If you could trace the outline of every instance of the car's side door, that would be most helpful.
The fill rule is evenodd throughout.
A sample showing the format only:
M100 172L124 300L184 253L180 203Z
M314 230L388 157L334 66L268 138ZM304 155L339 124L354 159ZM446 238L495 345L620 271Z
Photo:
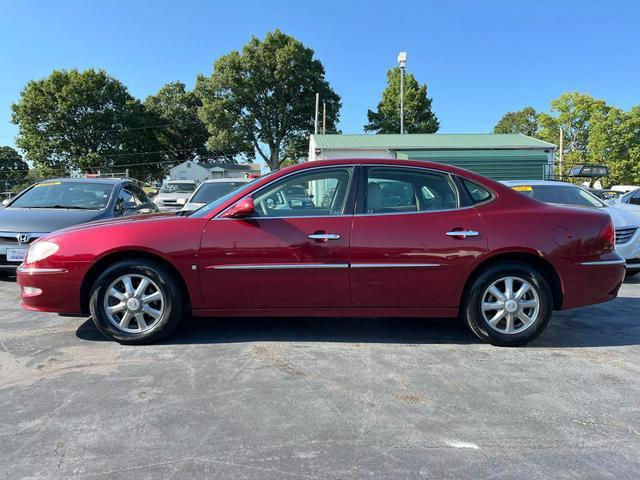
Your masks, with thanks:
M355 195L356 166L335 166L314 168L291 174L273 181L252 194L256 211L250 218L213 218L206 226L201 243L199 266L204 305L211 309L342 308L351 306L348 276L348 257L351 225Z
M473 200L462 184L447 173L418 167L390 166L366 166L358 203L359 207L354 217L351 242L350 273L353 301L355 307L400 308L456 308L455 292L471 263L487 249L487 237L482 219L472 205Z

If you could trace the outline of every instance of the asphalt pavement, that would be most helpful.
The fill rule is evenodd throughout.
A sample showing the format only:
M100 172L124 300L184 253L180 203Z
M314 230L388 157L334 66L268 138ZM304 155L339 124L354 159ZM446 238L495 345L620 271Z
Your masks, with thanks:
M175 336L156 346L126 347L104 340L87 319L21 311L14 277L0 274L0 478L13 479L386 479L418 478L637 479L640 475L640 278L627 282L614 302L555 314L547 331L528 347L499 348L480 343L459 321L438 319L189 319Z

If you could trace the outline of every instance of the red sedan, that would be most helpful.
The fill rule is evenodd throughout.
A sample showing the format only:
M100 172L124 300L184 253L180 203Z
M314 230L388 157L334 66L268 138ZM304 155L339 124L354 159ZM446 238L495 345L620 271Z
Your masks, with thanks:
M419 161L377 160L342 160L305 163L264 176L189 214L173 213L100 222L55 232L34 242L17 274L24 308L66 314L91 314L97 328L109 338L127 344L149 343L170 334L187 310L195 316L342 316L463 317L473 332L483 340L498 345L520 345L532 340L546 328L553 310L577 307L615 299L625 273L624 260L614 252L615 234L609 215L594 210L554 206L538 202L494 181L462 169Z

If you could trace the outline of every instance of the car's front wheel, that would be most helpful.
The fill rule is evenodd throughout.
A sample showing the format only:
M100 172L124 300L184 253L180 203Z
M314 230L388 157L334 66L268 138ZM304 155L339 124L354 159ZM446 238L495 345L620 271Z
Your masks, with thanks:
M162 266L150 261L142 260L125 260L117 262L103 271L93 283L90 300L90 309L93 321L99 331L109 338L123 344L143 344L155 342L169 335L179 323L183 314L183 301L180 287L171 272Z
M476 336L489 343L500 346L517 346L530 342L544 331L552 315L553 303L551 291L545 278L535 269L525 264L517 263L501 263L489 268L476 278L468 292L463 313L467 324Z

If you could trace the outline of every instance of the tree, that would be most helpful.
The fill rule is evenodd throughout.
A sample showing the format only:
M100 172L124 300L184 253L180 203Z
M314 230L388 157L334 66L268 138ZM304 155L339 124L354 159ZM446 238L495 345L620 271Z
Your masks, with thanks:
M191 91L187 91L185 84L180 82L173 82L165 85L154 95L147 97L144 102L146 108L159 124L154 130L157 139L166 159L173 160L176 164L186 160L194 161L227 156L237 152L210 152L205 148L208 137L207 128L198 116L198 110L202 105L197 95Z
M130 95L123 84L103 71L90 69L82 72L75 70L54 71L48 78L29 82L21 93L19 101L12 106L12 121L20 127L16 143L35 165L55 170L60 174L68 174L74 172L116 169L123 170L128 164L131 173L142 178L150 178L157 174L162 161L161 150L153 131L153 120L141 103Z
M404 74L404 128L406 133L436 133L439 128L439 121L431 109L432 99L427 96L427 84L420 85L413 74ZM369 123L364 126L365 131L369 131L381 134L400 133L400 68L396 67L387 72L387 86L382 94L382 98L377 107L377 111L368 110L367 115Z
M538 120L538 114L534 108L529 105L521 110L514 112L507 112L494 127L494 133L501 134L518 133L533 137L537 135L539 127Z
M606 113L598 112L592 116L588 147L593 162L608 165L610 172L610 177L606 180L611 184L619 183L634 184L640 183L640 106L635 106L628 113L616 107L610 107Z
M24 181L29 171L29 166L22 158L18 151L11 147L7 146L0 146L0 186L6 191L10 190L15 185L17 185Z
M254 160L256 151L272 170L278 169L287 151L292 155L300 154L301 139L305 139L313 131L316 93L327 103L327 126L330 131L334 130L338 120L341 98L334 92L325 78L323 63L314 58L314 52L292 37L277 30L267 34L263 42L253 36L240 52L234 51L221 57L215 63L211 77L198 76L196 91L203 104L199 114L209 130L208 146L211 150L238 151L248 160Z
M540 128L539 137L554 144L559 145L559 132L561 127L563 131L565 156L568 165L587 162L593 158L589 148L589 139L592 123L592 119L599 115L606 115L609 108L603 100L595 99L589 95L576 92L567 92L551 102L551 114L541 113L538 118Z

